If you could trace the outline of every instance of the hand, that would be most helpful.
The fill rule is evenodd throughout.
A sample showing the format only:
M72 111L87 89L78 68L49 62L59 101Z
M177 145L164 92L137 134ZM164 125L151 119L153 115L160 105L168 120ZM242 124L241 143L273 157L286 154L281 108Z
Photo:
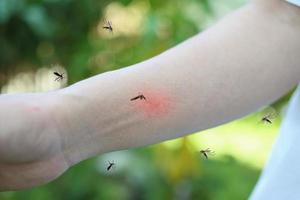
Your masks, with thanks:
M26 95L0 95L0 107L1 111L0 116L0 191L9 190L14 190L32 187L47 183L62 174L69 166L65 160L62 145L62 141L59 130L54 118L55 114L53 103L49 94L30 94Z

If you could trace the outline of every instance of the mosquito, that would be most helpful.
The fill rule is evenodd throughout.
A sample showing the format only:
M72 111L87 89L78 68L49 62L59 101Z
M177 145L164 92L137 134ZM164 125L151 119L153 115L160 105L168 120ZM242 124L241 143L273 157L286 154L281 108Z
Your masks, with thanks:
M262 117L260 121L263 123L267 124L271 124L274 122L272 121L276 116L276 112L273 108L271 112L269 112Z
M104 20L104 26L102 28L107 30L112 33L113 33L113 31L112 22L108 20Z
M109 160L108 163L109 164L107 168L105 169L108 171L115 167L116 163L115 165L114 161L110 162Z
M145 96L142 94L139 95L130 99L132 101L139 99L142 100L146 100Z
M261 119L262 122L272 124L271 117L270 119L271 115L269 114L265 116Z
M200 150L200 153L204 155L206 159L208 159L208 155L214 155L214 151L213 151L209 148L208 148L204 150Z
M61 73L61 74L57 72L53 72L53 74L57 76L55 80L56 81L61 81L64 77L64 75L63 77L64 73Z

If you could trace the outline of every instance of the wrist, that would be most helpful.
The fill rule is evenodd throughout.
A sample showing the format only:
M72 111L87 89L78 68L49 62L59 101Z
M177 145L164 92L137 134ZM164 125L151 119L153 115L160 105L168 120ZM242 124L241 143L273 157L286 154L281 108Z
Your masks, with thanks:
M31 162L46 159L61 151L60 146L61 140L56 126L53 122L53 117L50 112L49 93L44 93L42 94L29 94L7 95L2 95L0 102L3 111L0 117L2 119L0 125L1 129L0 140L0 162Z
M89 150L92 141L90 140L89 133L92 128L89 122L88 113L90 113L83 109L87 108L86 102L80 97L68 92L68 89L63 89L55 92L51 95L50 99L49 108L49 112L53 117L53 122L60 136L61 140L61 147L64 158L69 167L87 158L86 154Z

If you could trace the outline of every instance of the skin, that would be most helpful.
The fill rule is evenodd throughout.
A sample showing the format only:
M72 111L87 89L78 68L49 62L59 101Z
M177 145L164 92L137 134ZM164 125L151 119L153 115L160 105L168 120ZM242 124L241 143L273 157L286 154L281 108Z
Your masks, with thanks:
M0 115L1 120L0 125L2 129L0 133L0 190L12 190L31 187L49 182L64 172L69 167L65 160L61 144L61 137L56 127L56 123L51 116L54 110L51 106L51 95L45 94L28 94L24 95L18 95L18 99L13 95L1 95L0 103L2 111ZM44 101L49 106L42 106L40 101Z
M174 106L174 100L172 97L168 96L166 91L159 89L154 90L146 87L144 87L143 89L142 87L143 94L146 99L132 102L131 101L132 107L137 110L134 112L138 112L144 114L145 117L154 118L163 118L164 116L168 116L172 110Z
M16 190L40 185L55 179L71 166L83 160L101 153L151 144L193 133L239 118L281 97L300 81L300 9L281 0L255 0L228 16L206 31L151 59L123 69L102 74L77 83L67 88L49 93L14 95L0 95L0 190ZM146 100L129 101L140 93L145 96Z

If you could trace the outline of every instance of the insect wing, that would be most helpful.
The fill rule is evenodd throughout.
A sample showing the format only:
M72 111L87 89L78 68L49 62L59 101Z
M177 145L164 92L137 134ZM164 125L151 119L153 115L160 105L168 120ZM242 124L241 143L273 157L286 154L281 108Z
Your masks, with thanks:
M206 148L206 152L211 155L215 155L215 152L213 151L209 148L207 150Z
M105 17L103 20L103 21L106 26L108 23Z
M277 117L277 112L273 107L269 107L265 109L264 108L263 115L264 117L269 119L273 119Z

